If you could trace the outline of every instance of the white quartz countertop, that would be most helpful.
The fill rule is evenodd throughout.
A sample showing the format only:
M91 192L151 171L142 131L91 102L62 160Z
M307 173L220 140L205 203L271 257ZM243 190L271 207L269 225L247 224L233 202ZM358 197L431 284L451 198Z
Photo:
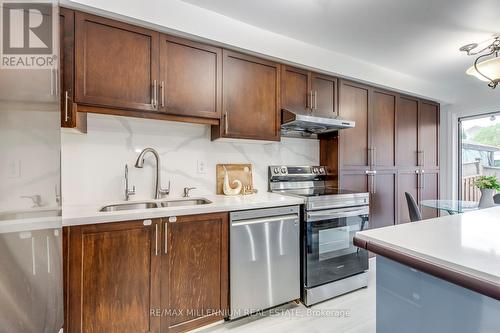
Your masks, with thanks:
M89 205L64 205L63 210L62 222L63 226L90 224L134 220L157 218L162 218L166 217L219 212L275 207L293 205L298 205L304 202L302 198L282 195L268 192L242 196L234 196L214 195L202 196L207 199L212 203L200 205L172 207L143 209L123 211L107 212L98 212L104 206L112 204L129 203L145 201L160 201L158 200L140 200L125 202L107 202L99 204ZM161 200L178 200L184 198L177 198L169 197ZM193 197L189 199L198 199L202 197Z
M445 269L462 275L476 278L500 286L500 207L494 207L465 213L411 223L360 232L356 233L356 238L366 242L384 247L424 262L430 263Z

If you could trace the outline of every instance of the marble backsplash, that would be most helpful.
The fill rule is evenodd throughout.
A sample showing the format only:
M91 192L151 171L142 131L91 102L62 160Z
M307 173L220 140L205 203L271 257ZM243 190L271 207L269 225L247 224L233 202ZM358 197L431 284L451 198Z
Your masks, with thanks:
M171 181L171 192L169 197L180 197L184 187L197 187L192 192L192 196L207 194L215 194L216 184L216 163L253 163L253 186L260 191L267 191L267 166L274 164L307 165L319 163L319 141L303 139L283 138L281 142L271 143L252 143L237 141L210 141L210 126L143 119L88 114L88 134L81 134L67 130L62 130L62 184L63 204L72 205L96 203L103 204L124 199L124 166L128 163L130 184L136 186L136 194L131 200L152 198L154 194L154 160L151 154L147 157L144 168L140 169L133 167L138 155L143 148L152 147L160 153L162 166L161 171L163 188ZM204 167L202 173L198 171L200 162Z

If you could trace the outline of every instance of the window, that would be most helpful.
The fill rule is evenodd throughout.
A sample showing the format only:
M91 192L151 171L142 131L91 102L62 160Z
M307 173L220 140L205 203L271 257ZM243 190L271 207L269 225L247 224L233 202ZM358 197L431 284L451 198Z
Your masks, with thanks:
M490 114L473 117L461 118L459 121L460 135L459 139L460 157L459 171L460 179L459 187L461 200L475 201L479 201L480 195L480 191L474 186L474 182L479 176L486 175L488 176L493 175L500 178L500 114Z

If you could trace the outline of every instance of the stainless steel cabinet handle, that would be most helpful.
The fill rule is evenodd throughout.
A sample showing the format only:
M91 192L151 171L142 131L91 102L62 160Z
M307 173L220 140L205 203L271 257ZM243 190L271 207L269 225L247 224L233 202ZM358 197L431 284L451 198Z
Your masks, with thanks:
M376 161L376 147L373 147L372 150L372 166L375 166L377 162Z
M161 81L160 86L161 102L161 107L164 107L165 105L165 96L164 81Z
M421 189L424 190L425 188L425 170L421 170Z
M46 240L47 254L47 271L50 275L51 272L50 255L50 241L49 236L46 236Z
M225 134L229 133L228 132L228 115L226 111L224 114L224 118Z
M157 106L157 80L153 80L152 87L152 99L151 103L153 108L156 108Z
M155 227L155 255L158 255L158 225L156 222Z
M317 91L314 91L314 108L316 111L318 107L317 106Z
M372 176L372 184L373 182L372 190L372 194L376 194L376 177L375 179L376 175L374 173Z
M168 222L165 222L164 225L164 253L167 254L168 252Z
M59 94L59 71L56 69L54 69L55 87L55 95L58 96Z
M311 111L314 109L313 104L313 91L311 90L309 94L310 96L310 107Z
M65 120L67 123L69 119L68 108L68 103L69 95L68 91L65 91L65 104L64 108L65 112Z
M54 72L52 68L50 71L50 95L53 96L54 94Z

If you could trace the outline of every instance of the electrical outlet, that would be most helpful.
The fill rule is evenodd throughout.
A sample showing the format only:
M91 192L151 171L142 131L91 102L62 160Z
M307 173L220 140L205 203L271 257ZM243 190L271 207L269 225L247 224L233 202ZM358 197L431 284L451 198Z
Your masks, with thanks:
M21 176L21 160L11 160L7 162L7 177L11 179L20 178Z
M206 174L206 162L202 160L198 160L197 163L197 173L200 174Z

